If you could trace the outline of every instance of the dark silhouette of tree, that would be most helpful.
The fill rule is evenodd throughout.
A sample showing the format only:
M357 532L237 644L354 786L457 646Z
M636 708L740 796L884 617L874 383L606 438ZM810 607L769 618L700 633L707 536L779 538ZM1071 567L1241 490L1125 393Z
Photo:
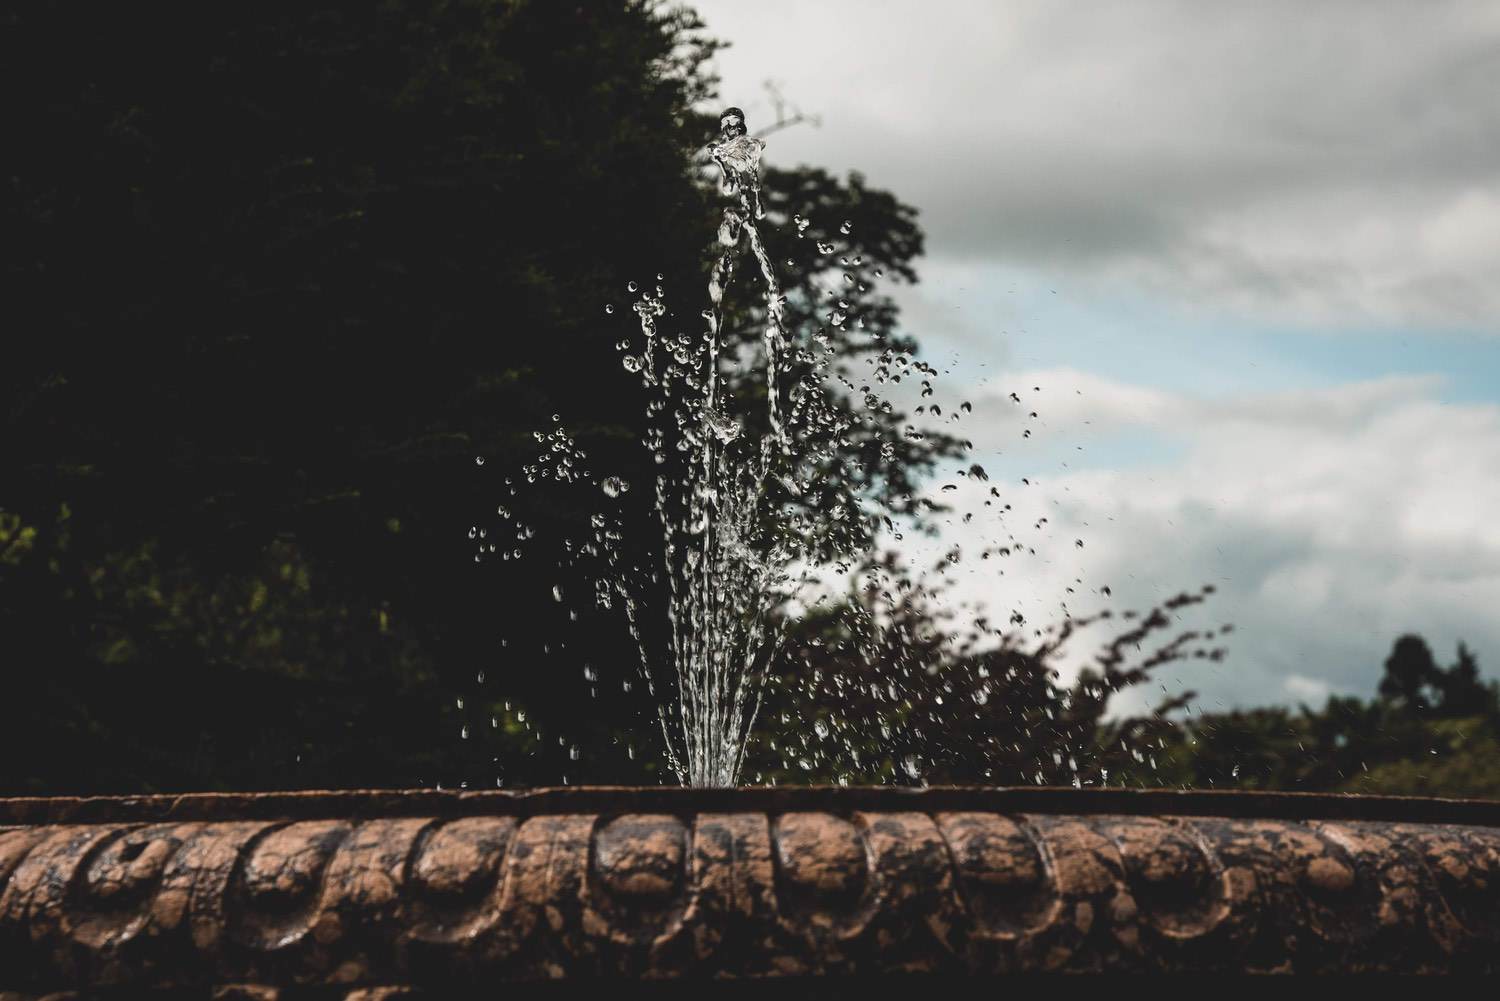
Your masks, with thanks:
M968 610L944 606L941 570L917 576L889 556L852 577L849 597L804 622L775 678L764 711L766 720L746 765L750 780L786 782L1031 784L1156 785L1157 756L1176 725L1168 718L1194 696L1190 692L1168 697L1147 712L1109 714L1112 697L1148 681L1154 669L1182 660L1221 658L1220 629L1170 634L1173 614L1203 602L1214 588L1179 595L1144 613L1104 613L1037 630L1001 629ZM1058 665L1062 651L1086 626L1119 620L1126 624L1102 644L1087 667L1070 682L1063 682Z
M1461 717L1481 714L1495 704L1496 698L1491 688L1480 680L1477 658L1461 640L1458 645L1456 662L1435 681L1441 696L1437 709L1440 714L1447 717Z
M1408 634L1399 638L1385 663L1383 676L1379 686L1379 693L1383 698L1397 702L1414 712L1429 708L1439 687L1440 671L1426 642L1419 636Z
M1500 686L1479 679L1477 657L1461 642L1457 662L1447 670L1437 666L1424 639L1410 634L1398 637L1385 664L1377 699L1332 696L1322 708L1269 707L1206 715L1187 721L1169 735L1163 779L1185 785L1244 788L1500 797Z
M634 661L619 623L571 622L549 591L573 580L550 557L476 564L469 529L485 527L499 503L522 505L541 535L561 539L587 519L592 498L547 486L513 499L505 479L536 456L533 432L561 416L595 467L646 480L641 399L612 345L628 332L625 284L662 274L680 328L696 324L720 199L701 149L717 127L707 60L717 47L691 12L645 0L574 4L535 0L312 2L283 8L244 3L139 8L72 0L15 8L0 19L5 135L0 212L8 321L0 384L0 504L14 549L0 569L9 702L28 708L0 736L0 790L91 791L472 781L554 781L569 766L598 780L655 779L649 698L624 688ZM828 239L861 260L863 338L830 332L847 365L860 365L873 340L912 350L881 281L912 280L923 241L912 210L889 194L811 168L766 171L766 232L798 321L811 317L837 260L815 246ZM838 489L883 495L895 508L950 441L901 437L902 413L873 415L899 445ZM751 301L730 303L731 336L759 344ZM648 561L653 540L643 532L625 558ZM646 746L627 757L623 737L639 731ZM814 220L802 239L789 219L795 212Z

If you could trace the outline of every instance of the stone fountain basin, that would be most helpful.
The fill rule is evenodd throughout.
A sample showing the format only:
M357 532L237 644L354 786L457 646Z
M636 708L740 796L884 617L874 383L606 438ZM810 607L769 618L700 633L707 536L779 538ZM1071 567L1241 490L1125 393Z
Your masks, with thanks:
M738 979L763 985L855 983L894 973L971 978L1058 972L1496 972L1500 964L1500 802L1225 792L962 788L765 788L719 789L568 788L519 792L381 791L0 800L0 999L109 987L134 995L171 988L211 997L389 997L417 989L446 995L487 985L558 980L596 989L605 981Z

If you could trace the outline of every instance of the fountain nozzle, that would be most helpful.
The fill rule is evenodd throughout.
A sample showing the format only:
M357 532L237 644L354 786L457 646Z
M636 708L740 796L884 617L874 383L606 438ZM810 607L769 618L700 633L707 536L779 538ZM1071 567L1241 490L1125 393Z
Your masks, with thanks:
M746 134L745 113L738 107L730 107L720 114L720 132L721 140L728 140L738 138Z

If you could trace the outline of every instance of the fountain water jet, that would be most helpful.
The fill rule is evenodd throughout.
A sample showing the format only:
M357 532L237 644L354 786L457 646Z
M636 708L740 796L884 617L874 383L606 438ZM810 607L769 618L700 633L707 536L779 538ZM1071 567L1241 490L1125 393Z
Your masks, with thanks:
M793 559L818 559L817 542L838 548L826 525L789 533L779 499L801 495L802 451L813 438L835 438L845 430L841 417L821 397L822 365L816 359L789 388L789 413L783 413L782 376L792 372L781 288L757 224L765 215L760 199L759 161L766 143L748 134L743 113L732 107L721 116L719 137L707 150L721 171L721 191L736 200L724 209L718 232L719 252L710 273L702 350L686 365L677 351L662 368L651 363L661 299L647 295L635 305L646 347L645 382L657 392L654 411L671 422L660 440L677 436L689 456L687 471L680 479L658 475L655 507L661 523L669 588L670 660L676 670L678 713L662 713L663 732L673 766L685 785L728 786L735 783L760 702L765 671L784 633L771 613L807 576L786 570ZM747 415L736 415L720 370L727 356L723 338L725 298L747 246L758 266L765 308L763 351L766 432L756 438ZM642 669L650 670L651 653L641 646Z
M593 543L569 557L598 556L594 602L622 607L647 687L660 698L660 723L669 763L682 784L727 787L737 780L763 693L766 672L785 636L785 608L824 567L864 551L877 519L845 485L862 457L849 436L857 421L825 388L835 350L824 329L803 340L788 329L783 290L759 226L764 217L758 164L766 143L748 133L742 111L731 107L721 116L719 135L706 151L720 171L720 190L725 196L699 336L664 332L669 316L663 287L630 285L641 342L621 341L622 367L642 382L649 428L644 440L656 471L651 502L662 536L660 568L640 571L618 556L627 527L609 511L593 516ZM727 294L749 258L764 322L759 343L749 348L726 338ZM574 480L584 457L565 429L558 427L537 439L548 445L539 475ZM641 597L665 580L665 650L654 646L644 618L657 613ZM612 476L598 480L604 497L615 501L630 488L627 480ZM848 320L842 308L827 318L836 327ZM526 468L527 479L536 479L539 467ZM657 677L665 664L673 677Z

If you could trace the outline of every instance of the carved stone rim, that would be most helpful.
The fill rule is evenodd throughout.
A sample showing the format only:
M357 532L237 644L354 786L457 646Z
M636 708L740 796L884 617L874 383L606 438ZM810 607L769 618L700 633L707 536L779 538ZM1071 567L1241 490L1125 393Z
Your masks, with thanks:
M696 789L669 787L582 786L524 790L372 790L178 794L174 795L0 798L0 826L109 822L140 822L397 817L534 816L564 813L691 813L723 811L852 813L856 811L980 811L1011 814L1039 814L1210 817L1238 819L1372 821L1500 827L1500 801L1437 798L1227 790L1114 789L948 786L922 788L809 786Z
M984 977L1051 972L1500 972L1500 803L1378 797L1155 790L1012 788L756 788L705 790L584 787L516 792L372 791L0 800L0 990L42 994L61 989L212 990L211 997L376 999L411 987L447 992L503 983L849 977L906 973ZM251 994L221 993L216 985L253 985Z

